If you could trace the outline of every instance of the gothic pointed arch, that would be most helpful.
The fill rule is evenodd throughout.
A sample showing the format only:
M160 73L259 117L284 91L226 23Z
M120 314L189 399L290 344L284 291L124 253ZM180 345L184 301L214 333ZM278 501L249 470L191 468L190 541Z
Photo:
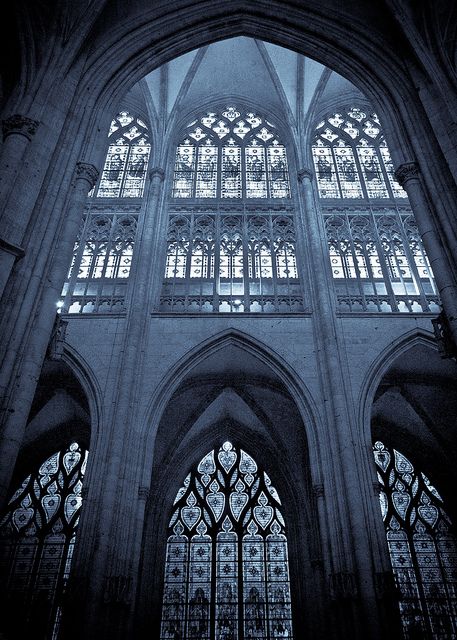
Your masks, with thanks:
M442 497L430 480L411 460L398 450L376 440L373 450L380 490L380 506L386 532L389 554L397 590L397 596L404 638L452 638L457 632L457 536Z
M291 615L287 544L284 519L281 513L281 500L267 473L259 469L254 459L243 450L226 441L219 447L209 452L187 476L176 497L169 525L161 631L161 638L165 640L177 638L188 639L197 637L209 640L216 637L263 638L293 637Z
M230 103L223 107L215 107L199 115L188 123L177 145L174 164L172 189L168 207L167 255L164 281L159 309L163 312L229 313L248 312L303 312L303 295L299 277L295 246L296 238L289 174L289 165L286 147L275 125L259 112L238 104Z
M323 211L331 269L339 311L345 312L430 312L439 310L439 298L429 260L426 254L415 219L405 192L395 180L392 161L379 118L373 110L351 103L329 113L316 124L312 143L314 166L320 202Z

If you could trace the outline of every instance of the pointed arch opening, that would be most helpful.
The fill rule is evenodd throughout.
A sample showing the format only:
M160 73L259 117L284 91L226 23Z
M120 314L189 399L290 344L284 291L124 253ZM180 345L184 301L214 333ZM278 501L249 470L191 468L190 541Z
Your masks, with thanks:
M275 638L293 638L292 628L287 545L284 520L281 510L281 500L267 473L259 468L255 460L243 450L226 440L222 445L205 455L196 467L186 477L176 497L169 524L160 640L173 640L178 637L186 640L196 638L206 640L231 638L269 640Z

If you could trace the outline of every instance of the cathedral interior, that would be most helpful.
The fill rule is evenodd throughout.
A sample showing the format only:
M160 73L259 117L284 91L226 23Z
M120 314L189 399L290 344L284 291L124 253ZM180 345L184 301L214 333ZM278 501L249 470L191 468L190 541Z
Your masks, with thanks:
M171 0L38 0L18 0L2 11L1 37L0 256L1 355L0 506L0 639L73 640L310 640L457 640L457 71L457 4L449 0L320 0Z

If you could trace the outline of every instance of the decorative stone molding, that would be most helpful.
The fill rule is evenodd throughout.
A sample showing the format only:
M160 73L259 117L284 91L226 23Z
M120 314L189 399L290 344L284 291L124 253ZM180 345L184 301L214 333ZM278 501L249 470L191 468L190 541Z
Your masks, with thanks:
M150 493L149 487L144 487L140 486L138 489L138 498L141 500L147 501L149 497Z
M321 498L323 498L325 494L324 485L322 484L315 484L312 489L313 494L316 499Z
M36 131L40 122L18 114L15 114L2 121L3 140L5 141L9 135L23 135L30 141L36 132Z
M437 316L437 317L431 320L436 341L441 358L451 358L457 360L457 347L454 342L448 320L444 310Z
M75 171L76 179L80 179L85 180L89 183L91 189L93 188L98 178L99 172L94 165L87 163L81 162L77 162Z
M164 179L165 173L163 169L159 167L153 167L153 168L149 170L149 176L150 180L152 180L156 177L158 177L162 182Z
M26 254L23 248L15 245L0 237L0 249L15 256L16 260L21 258Z
M394 174L396 181L400 184L403 188L409 180L414 179L418 180L419 174L419 165L415 162L410 162L402 164L398 167Z
M51 360L57 361L62 359L68 321L62 319L57 313L48 346L47 356Z
M298 180L302 183L304 179L308 179L311 182L313 179L313 173L310 169L306 168L303 168L298 171Z
M128 606L130 602L132 583L132 578L124 575L119 575L117 576L108 576L105 581L104 598L105 604Z
M329 575L329 589L330 595L333 600L346 600L358 598L358 591L356 579L354 574L349 572L335 572Z

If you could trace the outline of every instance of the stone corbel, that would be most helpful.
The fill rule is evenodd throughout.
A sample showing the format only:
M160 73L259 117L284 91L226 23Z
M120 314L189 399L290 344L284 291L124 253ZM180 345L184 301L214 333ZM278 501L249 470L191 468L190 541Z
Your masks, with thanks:
M453 339L448 320L443 309L438 317L431 320L436 341L441 358L451 358L457 361L457 347Z
M57 361L62 359L64 348L67 327L68 325L68 321L62 319L60 315L57 313L48 346L47 357L51 360Z

